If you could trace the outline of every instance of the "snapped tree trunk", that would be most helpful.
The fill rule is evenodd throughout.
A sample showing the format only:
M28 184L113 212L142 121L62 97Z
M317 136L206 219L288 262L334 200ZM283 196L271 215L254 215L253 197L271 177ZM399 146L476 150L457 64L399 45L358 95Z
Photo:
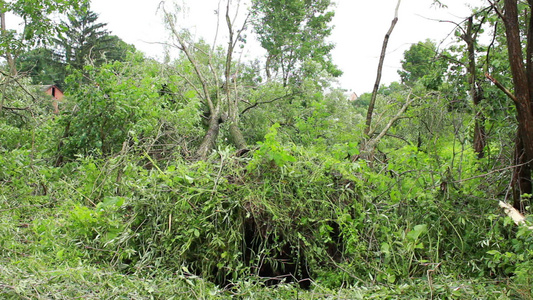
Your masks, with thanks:
M233 143L237 149L245 149L247 146L246 142L242 133L240 129L237 124L236 124L232 121L230 125L229 124L230 135Z
M500 201L499 205L510 218L514 221L516 225L526 225L526 217L513 207L504 202ZM528 226L529 230L533 230L533 226Z
M245 20L240 30L235 31L230 15L230 5L231 1L227 0L225 17L228 28L229 35L224 72L225 83L221 86L219 82L220 75L212 60L212 53L209 54L209 72L205 71L200 62L195 58L194 47L192 41L186 39L186 35L178 31L176 26L174 17L164 10L166 20L173 35L177 41L177 48L184 52L189 62L193 65L193 69L202 87L202 96L209 110L210 115L208 128L200 145L196 152L196 157L204 160L215 146L222 121L222 116L226 117L223 121L229 121L229 127L231 139L237 148L241 149L246 148L245 140L239 128L237 86L234 87L236 93L232 94L230 85L237 82L236 74L232 73L233 55L234 50L237 44L241 39L241 34L246 28L248 17ZM215 90L217 96L212 99L211 90Z
M385 36L383 43L379 62L377 72L377 77L374 86L369 106L367 113L366 122L366 126L364 132L367 136L370 130L375 103L382 75L382 71L388 43L391 34L395 26L398 21L398 13L401 0L398 0L397 6L395 10L395 16L388 31Z

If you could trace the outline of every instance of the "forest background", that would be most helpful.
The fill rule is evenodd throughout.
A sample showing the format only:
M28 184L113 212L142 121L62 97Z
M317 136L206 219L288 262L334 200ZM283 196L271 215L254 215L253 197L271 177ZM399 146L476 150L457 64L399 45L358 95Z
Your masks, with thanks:
M213 16L221 33L214 42L198 38L182 25L183 6L162 2L158 10L170 38L162 42L170 53L158 62L111 34L87 1L57 0L15 0L0 3L2 64L0 76L0 296L16 299L127 298L329 298L532 299L533 274L530 220L526 218L515 224L498 205L507 202L526 217L531 212L533 144L533 19L531 15L533 3L509 0L485 2L460 21L454 21L453 42L443 46L432 40L422 40L405 51L398 82L379 84L389 39L394 33L401 1L392 7L391 24L384 36L380 61L373 91L352 99L334 84L343 69L332 62L331 22L336 11L329 0L284 0L221 1ZM40 86L53 84L66 92L57 115L52 110L52 99L41 92ZM241 54L252 38L262 46L263 58L247 60ZM12 15L24 20L21 30L9 30L4 23ZM446 1L434 1L435 8L444 7Z

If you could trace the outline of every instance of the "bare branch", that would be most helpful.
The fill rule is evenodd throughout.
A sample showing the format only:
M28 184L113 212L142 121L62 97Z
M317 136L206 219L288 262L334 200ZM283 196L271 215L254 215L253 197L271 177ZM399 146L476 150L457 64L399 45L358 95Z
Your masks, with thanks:
M1 70L0 69L0 73L5 76L8 77L17 83L17 84L25 93L31 97L33 101L36 101L36 99L34 95L27 89L25 85L24 85L19 81L17 76L15 76L8 74Z
M533 160L527 162L499 169L493 170L487 173L479 175L474 176L464 179L453 181L453 183L459 183L471 180L473 179L486 177L492 174L514 169L527 165L533 162Z
M20 108L16 107L9 107L3 106L3 109L14 111L16 110L19 111L31 111L31 108L29 107Z
M488 79L493 83L501 90L511 99L513 100L513 102L517 103L517 100L514 94L511 92L499 82L489 74L487 73L486 72L485 77Z
M364 132L367 136L370 130L370 129L374 107L382 75L382 71L388 43L391 34L395 26L398 21L398 13L401 1L402 0L398 0L395 12L395 16L388 31L385 36L383 44L377 71L377 76L372 95L367 114L366 122L366 126Z
M503 14L497 7L495 3L492 2L494 1L489 0L488 1L495 10L498 15L502 20L506 18L504 16Z
M258 106L263 104L267 104L275 102L286 98L292 96L294 96L301 93L291 93L293 94L289 94L275 98L271 100L259 102L257 102L246 108L239 114L242 115L249 110L254 108Z
M414 100L414 99L410 97L412 96L412 91L408 96L406 101L402 107L398 112L388 123L377 137L368 142L369 147L374 147L387 133L392 126L397 120L401 118L401 117L408 107Z
M179 45L178 49L182 50L185 54L190 63L192 64L196 74L202 86L204 96L211 111L215 111L215 107L213 103L209 94L209 91L206 79L204 77L196 60L193 56L187 44L180 33L176 30L176 25L172 16L163 6L162 9L164 14L165 20L168 24L171 31L173 35L176 39L178 41Z

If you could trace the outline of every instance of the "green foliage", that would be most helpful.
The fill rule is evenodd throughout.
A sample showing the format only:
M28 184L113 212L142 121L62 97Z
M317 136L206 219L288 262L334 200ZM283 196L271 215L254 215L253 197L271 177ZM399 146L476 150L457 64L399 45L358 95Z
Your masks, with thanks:
M351 104L343 92L330 87L327 62L330 48L321 40L329 34L330 1L256 1L256 22L273 21L262 29L271 60L270 71L297 70L288 81L263 81L258 63L231 63L231 67L239 70L230 91L238 101L239 122L247 142L258 146L242 152L224 146L230 121L221 113L219 145L204 161L189 160L206 128L201 119L209 119L208 98L222 107L229 104L222 79L225 63L224 50L201 42L189 44L197 66L182 55L167 67L133 52L122 60L91 58L94 64L82 62L69 78L65 108L59 116L49 114L50 99L38 97L30 86L30 78L1 77L2 103L0 119L0 297L5 298L123 298L133 299L187 297L193 298L308 299L340 298L353 299L484 299L531 298L532 259L531 232L526 226L517 227L500 213L496 203L508 194L514 126L509 120L512 105L495 88L486 86L483 109L490 140L485 158L479 160L469 144L475 120L468 100L461 48L448 50L458 62L445 73L445 63L425 64L437 55L433 42L419 43L406 52L404 84L394 83L380 88L370 137L363 136L361 128L368 94ZM482 60L495 62L492 71L508 72L503 49ZM364 153L367 138L374 139L390 122L391 126L371 151ZM310 272L311 290L299 290L294 282ZM27 55L23 63L52 53L37 49ZM33 75L31 79L52 77L52 67ZM294 32L305 41L288 40L281 32ZM396 114L409 98L411 106L393 122ZM264 287L279 278L280 284L274 289ZM497 28L497 45L504 42ZM315 30L317 39L306 39ZM95 30L105 35L99 23ZM85 18L96 20L88 11Z
M403 83L412 87L417 81L421 81L426 88L437 91L442 84L444 79L443 77L448 65L446 61L438 57L438 55L435 43L427 39L425 42L420 42L411 46L404 54L404 58L402 61L402 70L398 72Z
M65 132L60 154L68 158L72 158L77 154L95 154L108 155L118 152L130 143L137 143L141 140L148 139L161 139L160 131L168 127L180 129L174 133L178 135L186 135L195 130L199 120L198 105L195 93L185 93L183 102L180 106L169 109L164 109L164 101L160 96L158 87L165 81L157 73L157 65L139 55L134 55L126 62L116 62L104 65L99 68L92 66L86 66L84 70L88 75L76 71L68 80L71 87L68 91L70 108L58 122L64 126Z
M276 292L286 296L297 291L302 298L336 294L347 295L347 290L337 290L341 284L372 282L387 284L387 289L378 284L372 289L352 290L354 298L372 295L419 296L423 293L445 296L474 297L488 292L491 287L464 279L468 273L503 269L504 265L485 264L493 260L490 249L512 252L504 237L507 233L483 228L496 228L484 215L492 210L474 192L480 182L469 183L458 190L453 189L445 194L427 189L442 181L433 170L441 170L446 175L446 166L436 167L439 163L413 147L394 152L388 172L377 173L365 163L344 162L333 156L295 146L284 145L276 138L281 128L274 126L252 160L232 157L229 150L220 150L208 161L191 164L180 160L148 170L138 165L134 155L102 160L88 158L68 164L56 170L40 167L41 181L53 190L52 196L60 201L36 215L27 232L14 226L3 227L2 252L6 259L29 247L42 256L22 259L32 267L26 269L9 262L2 273L22 277L34 268L55 270L56 277L71 274L70 279L61 281L66 285L61 295L81 293L78 286L95 282L92 276L82 275L94 265L104 266L110 271L99 277L113 286L121 283L128 286L122 293L165 293L166 289L160 279L167 272L177 273L175 289L190 289L196 293L213 293L222 298L224 293L202 279L233 282L237 290L257 296L267 292L254 283L240 281L256 278L259 265L276 262L275 255L286 243L308 261L309 268L314 270L315 289L307 293L283 286ZM19 203L3 201L4 208L11 208L8 220L24 220L35 208L16 208L27 203L39 203L36 197L19 198ZM250 222L257 228L257 245L248 264L244 258L246 247L244 232ZM21 194L32 194L39 187L12 179L34 177L33 170L5 176L1 180L10 179L9 186L27 187ZM144 272L152 268L156 274L150 284L134 287L129 282L143 277ZM268 154L274 150L294 157L279 165ZM19 286L18 293L31 293L22 283L3 280L13 286ZM442 147L441 158L446 161L457 154ZM12 238L21 235L32 242L25 245ZM463 277L460 281L449 279L458 269ZM25 162L19 162L19 167L5 166L4 171L21 168ZM468 202L465 206L452 203L458 199ZM419 282L409 282L409 278L421 278ZM476 160L473 154L465 166ZM53 266L70 265L69 270ZM100 293L111 293L111 289L102 289ZM131 275L118 275L122 269ZM7 288L7 296L16 291ZM254 161L257 167L250 169Z
M334 76L339 76L343 73L331 62L330 53L334 46L324 40L331 34L332 27L328 26L335 13L329 10L331 5L331 0L314 0L310 1L298 0L285 1L273 0L254 0L252 8L253 24L262 46L268 52L267 59L267 73L281 71L282 82L286 85L289 81L297 82L306 77L305 66L310 61L318 63L321 69Z
M81 10L68 15L68 23L63 21L62 25L66 30L59 35L54 41L61 48L62 61L76 69L81 70L87 64L98 66L106 62L115 61L124 61L128 53L136 51L134 47L126 44L116 36L111 35L104 27L108 24L102 23L97 23L98 19L98 15L90 10L88 6Z
M504 251L500 248L496 248L492 250L487 251L488 256L486 258L487 265L491 268L492 272L497 273L502 272L507 275L514 275L514 289L517 294L524 298L530 297L533 293L532 285L533 281L533 266L531 262L533 257L532 236L532 229L527 225L523 225L516 231L516 237L506 242L512 247L512 250ZM506 218L503 222L501 220L498 225L493 227L492 231L499 231L506 227L514 226L513 222L510 218ZM529 222L525 224L531 224Z
M255 169L257 165L261 163L264 158L268 163L272 163L277 166L281 167L289 162L294 162L297 160L287 152L276 139L278 133L277 129L281 126L277 123L270 127L269 132L265 136L265 142L258 142L259 147L258 151L254 152L254 159L248 166L249 170Z
M3 1L0 5L0 12L5 13L11 13L25 20L22 33L11 30L4 32L0 35L0 48L2 53L9 53L13 55L21 52L28 46L33 46L37 44L49 42L54 34L64 28L55 21L54 14L63 14L72 11L76 11L83 10L87 1L67 0L18 0L14 1Z
M78 72L68 79L68 83L73 87L68 91L71 101L72 113L65 115L63 122L68 129L68 135L63 150L67 156L72 157L75 153L88 154L97 151L104 155L108 155L121 149L121 143L127 140L129 131L150 134L156 125L154 121L150 121L142 117L157 114L157 111L149 111L148 106L153 110L157 97L156 91L150 89L151 84L148 80L140 81L140 87L134 73L130 73L129 64L116 63L97 69L92 66L84 67L92 84L81 85L84 76Z

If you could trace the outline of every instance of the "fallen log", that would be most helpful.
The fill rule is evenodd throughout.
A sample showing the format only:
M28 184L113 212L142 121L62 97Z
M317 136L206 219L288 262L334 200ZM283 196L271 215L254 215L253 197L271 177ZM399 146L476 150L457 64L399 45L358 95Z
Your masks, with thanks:
M516 225L526 225L525 222L526 217L523 215L517 210L512 206L502 201L499 201L499 205L509 217L513 220ZM533 230L533 226L528 226L529 230Z

